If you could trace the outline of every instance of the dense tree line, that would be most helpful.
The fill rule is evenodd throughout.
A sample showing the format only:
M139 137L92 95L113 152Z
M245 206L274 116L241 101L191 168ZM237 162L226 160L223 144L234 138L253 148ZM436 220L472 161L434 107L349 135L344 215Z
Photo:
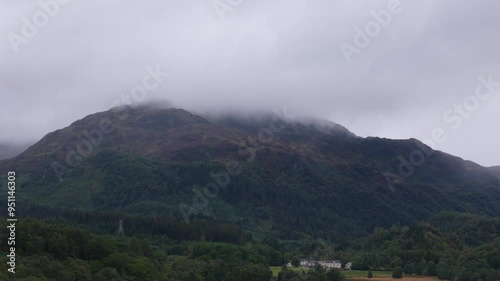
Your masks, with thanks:
M395 226L388 229L376 229L374 233L368 237L351 242L350 249L354 254L353 267L357 269L367 269L372 267L378 269L391 270L395 268L401 268L405 275L427 275L436 276L442 279L465 281L491 281L500 280L500 224L500 219L484 217L469 214L451 213L443 213L435 216L428 222L410 226Z
M110 211L99 211L68 209L51 207L46 207L22 202L23 208L18 211L19 217L31 217L55 223L68 224L73 224L83 226L95 233L104 234L117 234L120 227L120 220L123 230L123 234L128 236L141 235L164 235L173 240L178 241L194 241L199 240L215 242L223 242L237 244L241 244L253 240L250 234L244 232L241 228L234 225L223 223L218 223L208 219L194 216L191 222L187 224L183 221L163 215L128 215L122 212Z
M465 281L500 281L500 219L457 213L446 213L440 214L425 222L410 226L395 226L386 229L378 228L368 237L352 240L348 244L336 248L334 241L307 239L293 242L280 240L270 236L259 239L244 239L249 235L241 230L237 240L218 241L207 239L212 231L221 231L221 235L232 232L213 222L202 220L194 224L192 230L196 235L177 240L175 235L163 233L161 220L145 218L144 225L151 224L156 226L137 227L133 234L119 234L111 227L109 233L94 234L92 228L86 229L69 226L69 221L73 225L101 226L114 221L121 216L108 213L69 211L57 220L49 216L45 218L49 223L25 217L18 223L17 236L18 245L16 250L19 258L16 277L20 280L159 280L163 281L178 280L271 280L270 266L282 266L290 261L297 266L299 258L305 257L317 259L339 259L353 262L353 269L394 270L394 276L425 275L436 276L442 279ZM319 281L342 280L342 276L333 271L325 271L320 268L299 272L284 268L278 276L279 280L315 280ZM52 209L36 209L41 213L55 211ZM8 277L5 273L0 273L3 281ZM165 224L175 229L175 224ZM2 245L2 251L8 250ZM127 222L135 222L133 218ZM53 272L61 272L57 276Z
M19 225L17 231L17 239L18 243L16 251L18 258L15 279L25 281L50 281L54 280L69 281L146 281L150 280L169 281L203 281L234 280L255 281L270 280L272 275L266 259L255 251L246 247L236 245L204 242L192 242L186 245L186 256L178 256L169 254L170 246L153 246L145 239L121 237L106 235L95 235L86 230L67 226L48 224L33 219L25 218ZM9 280L7 273L1 272L0 280Z
M335 269L327 270L322 267L318 265L313 269L305 270L301 271L289 270L285 267L279 272L277 280L281 281L341 281L345 280L345 277L340 270Z

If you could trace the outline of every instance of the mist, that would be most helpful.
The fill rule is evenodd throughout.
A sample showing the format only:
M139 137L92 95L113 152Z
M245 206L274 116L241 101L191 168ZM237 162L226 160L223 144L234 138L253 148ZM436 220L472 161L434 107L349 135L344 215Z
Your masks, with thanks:
M358 136L376 136L401 139L416 138L430 144L435 130L443 130L446 140L432 147L487 166L500 165L499 131L500 85L500 40L498 36L500 2L492 0L468 1L363 1L359 0L319 1L262 0L256 1L197 0L185 1L104 1L6 0L0 2L1 33L0 46L0 143L34 143L49 132L64 127L89 114L134 102L165 101L173 106L199 113L265 112L285 108L291 114L313 116L341 124Z

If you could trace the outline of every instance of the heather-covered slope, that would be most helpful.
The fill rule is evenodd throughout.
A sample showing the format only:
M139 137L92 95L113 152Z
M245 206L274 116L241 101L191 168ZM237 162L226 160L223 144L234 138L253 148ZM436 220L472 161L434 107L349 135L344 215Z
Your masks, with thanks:
M182 220L198 215L211 217L219 221L233 223L259 233L272 233L282 238L297 239L311 235L341 237L366 234L378 226L390 226L396 223L408 224L429 218L433 214L446 210L476 213L494 216L500 215L500 180L487 169L447 154L431 150L417 140L396 140L357 137L341 126L330 122L314 120L290 120L271 115L258 117L202 117L180 109L162 109L146 107L116 109L90 115L63 129L51 133L16 158L0 161L0 171L15 170L19 177L18 197L26 202L52 207L91 209L146 214L165 214ZM218 188L213 185L205 191L206 184L217 184Z

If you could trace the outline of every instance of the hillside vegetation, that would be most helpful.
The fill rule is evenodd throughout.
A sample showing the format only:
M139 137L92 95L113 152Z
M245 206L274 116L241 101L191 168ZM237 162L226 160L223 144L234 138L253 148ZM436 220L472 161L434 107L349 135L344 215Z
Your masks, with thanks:
M48 135L16 157L0 161L0 186L5 186L7 171L16 171L16 194L19 219L19 280L269 280L272 274L270 269L300 258L352 260L354 269L392 271L399 267L408 275L429 275L451 280L498 281L500 266L500 222L500 181L496 168L486 168L442 152L432 150L417 140L397 140L358 137L339 124L313 119L287 119L279 116L239 117L232 116L204 117L179 109L163 109L140 106L115 109L90 115ZM344 277L338 272L325 272L318 268L311 271L280 270L280 280L340 280ZM416 163L413 157L420 153L424 157ZM62 271L61 276L54 276L53 271ZM7 205L3 196L0 204Z

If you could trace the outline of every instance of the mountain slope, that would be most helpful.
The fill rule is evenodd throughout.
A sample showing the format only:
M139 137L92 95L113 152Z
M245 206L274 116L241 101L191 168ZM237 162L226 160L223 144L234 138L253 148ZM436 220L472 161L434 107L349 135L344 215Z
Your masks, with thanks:
M488 168L491 173L496 176L500 179L500 166L493 166L495 167L490 167Z
M217 117L202 117L180 109L159 109L143 106L120 108L90 115L63 129L51 133L16 158L0 161L0 171L15 170L19 177L18 199L38 205L144 214L163 214L187 221L198 215L211 217L217 221L233 223L259 233L270 234L289 239L297 239L309 235L341 238L351 235L364 235L377 226L390 226L397 223L408 224L423 220L440 211L459 211L495 216L500 215L500 180L487 169L442 152L432 150L417 140L393 140L377 138L359 138L341 126L327 121L307 120L291 120L272 115L248 118L231 116ZM422 161L414 155L422 155Z
M0 160L11 158L17 155L26 150L26 148L30 145L24 144L20 144L4 143L0 143Z

